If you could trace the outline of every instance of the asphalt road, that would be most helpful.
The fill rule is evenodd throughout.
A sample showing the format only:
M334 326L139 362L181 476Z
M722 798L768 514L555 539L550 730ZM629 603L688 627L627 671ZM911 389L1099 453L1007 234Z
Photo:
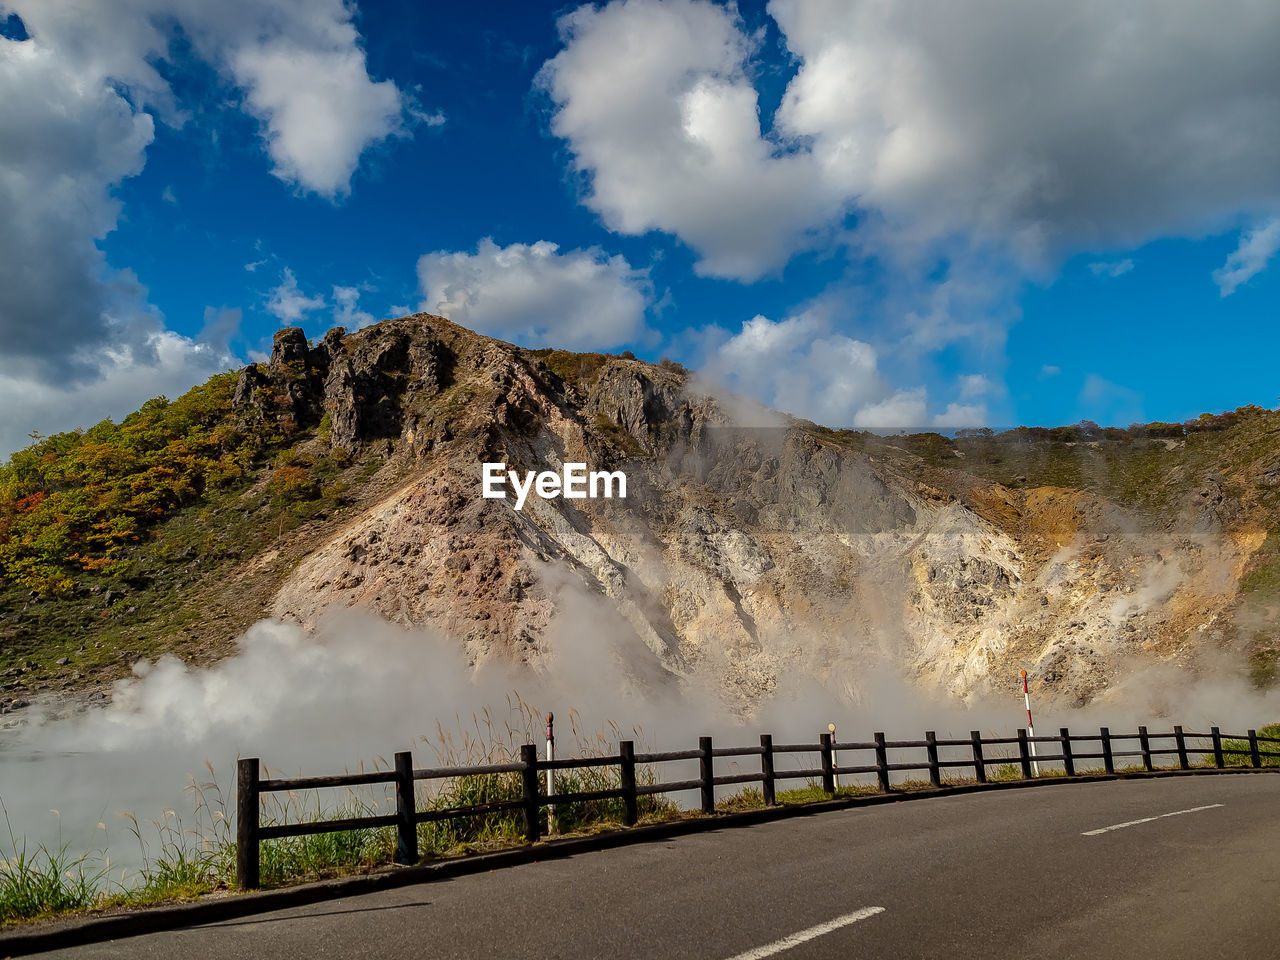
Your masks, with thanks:
M1280 958L1280 775L1247 775L1077 784L946 797L840 811L746 828L704 833L302 907L188 930L167 932L45 954L75 960L118 958L413 958L705 958L709 960L900 958L1232 958Z

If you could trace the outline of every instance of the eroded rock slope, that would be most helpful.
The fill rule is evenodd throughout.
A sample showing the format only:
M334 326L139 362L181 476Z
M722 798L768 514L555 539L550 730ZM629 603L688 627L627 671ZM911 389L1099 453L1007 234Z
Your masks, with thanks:
M729 697L748 705L791 670L833 675L852 684L871 666L885 661L961 697L1009 686L1024 666L1054 698L1082 704L1103 694L1135 662L1170 662L1192 670L1221 648L1243 656L1241 581L1266 538L1267 516L1231 476L1187 477L1187 499L1157 513L1085 489L1025 482L997 483L968 472L959 454L943 464L892 444L762 412L735 418L676 365L652 365L630 358L525 350L471 333L441 318L416 314L347 335L335 330L313 347L297 329L279 333L270 363L244 370L235 401L242 416L287 416L316 431L315 445L380 450L398 485L311 549L284 581L268 612L312 625L337 608L362 607L402 624L432 624L458 639L476 662L494 656L535 662L543 653L569 592L596 597L600 631L628 630L674 675L714 677ZM626 471L627 499L529 499L525 506L481 497L480 464L505 461L514 470L556 470L567 461Z

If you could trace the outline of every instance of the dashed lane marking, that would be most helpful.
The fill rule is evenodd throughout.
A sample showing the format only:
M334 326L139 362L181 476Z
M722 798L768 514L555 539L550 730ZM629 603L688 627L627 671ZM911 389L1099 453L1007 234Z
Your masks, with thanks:
M1162 814L1155 816L1138 819L1083 832L1081 836L1095 836L1121 829L1169 817L1223 807L1223 803L1216 803Z
M885 907L871 906L841 916L790 935L773 942L736 955L728 960L762 960L836 930L884 912Z

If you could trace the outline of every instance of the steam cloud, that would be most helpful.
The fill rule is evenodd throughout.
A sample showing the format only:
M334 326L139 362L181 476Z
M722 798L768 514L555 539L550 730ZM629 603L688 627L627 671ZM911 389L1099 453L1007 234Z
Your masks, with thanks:
M264 619L242 636L237 654L209 667L193 668L170 656L135 666L135 677L118 683L110 706L55 720L48 702L34 706L30 722L0 738L0 791L14 832L31 844L65 842L72 851L108 849L115 870L137 852L117 812L131 811L144 820L166 809L192 810L185 786L210 762L224 790L230 785L236 756L259 756L275 774L322 774L387 762L392 752L413 747L418 765L437 761L438 729L456 743L470 735L484 741L486 716L501 739L523 740L529 717L551 709L561 718L561 748L574 746L563 721L607 741L630 736L656 750L693 746L698 735L712 734L723 742L751 744L761 731L790 740L814 741L829 721L837 722L840 739L866 739L874 729L913 739L928 728L959 737L974 728L1008 734L1022 723L1021 697L966 705L909 685L888 667L840 663L822 680L811 670L797 669L782 678L771 697L745 718L722 703L714 677L674 678L602 600L560 583L556 587L560 613L548 635L546 653L533 670L491 661L472 667L454 644L426 630L406 630L360 613L333 618L311 635L295 625ZM1280 698L1251 695L1242 681L1220 680L1191 684L1163 673L1136 674L1116 686L1113 701L1066 715L1036 717L1047 731L1060 726L1130 728L1161 713L1189 725L1255 726L1280 713Z

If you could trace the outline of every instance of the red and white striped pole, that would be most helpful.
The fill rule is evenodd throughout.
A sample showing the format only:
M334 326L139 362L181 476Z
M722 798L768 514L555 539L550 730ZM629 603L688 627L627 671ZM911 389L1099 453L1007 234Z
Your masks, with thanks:
M554 761L554 715L549 711L546 715L546 758L549 763ZM548 804L548 833L554 833L556 826L556 809L554 804ZM554 795L553 782L554 771L549 768L546 772L546 793L549 800Z
M1029 699L1029 693L1027 676L1027 672L1024 668L1021 672L1024 688L1024 701L1026 706L1028 733L1030 740L1030 751L1032 759L1032 767L1033 775L1038 777L1039 773L1036 759L1036 745L1034 739L1035 736Z
M834 722L830 722L828 728L832 743L832 755L833 785L837 792L840 788L838 761L837 752L834 747L836 740L836 726Z

